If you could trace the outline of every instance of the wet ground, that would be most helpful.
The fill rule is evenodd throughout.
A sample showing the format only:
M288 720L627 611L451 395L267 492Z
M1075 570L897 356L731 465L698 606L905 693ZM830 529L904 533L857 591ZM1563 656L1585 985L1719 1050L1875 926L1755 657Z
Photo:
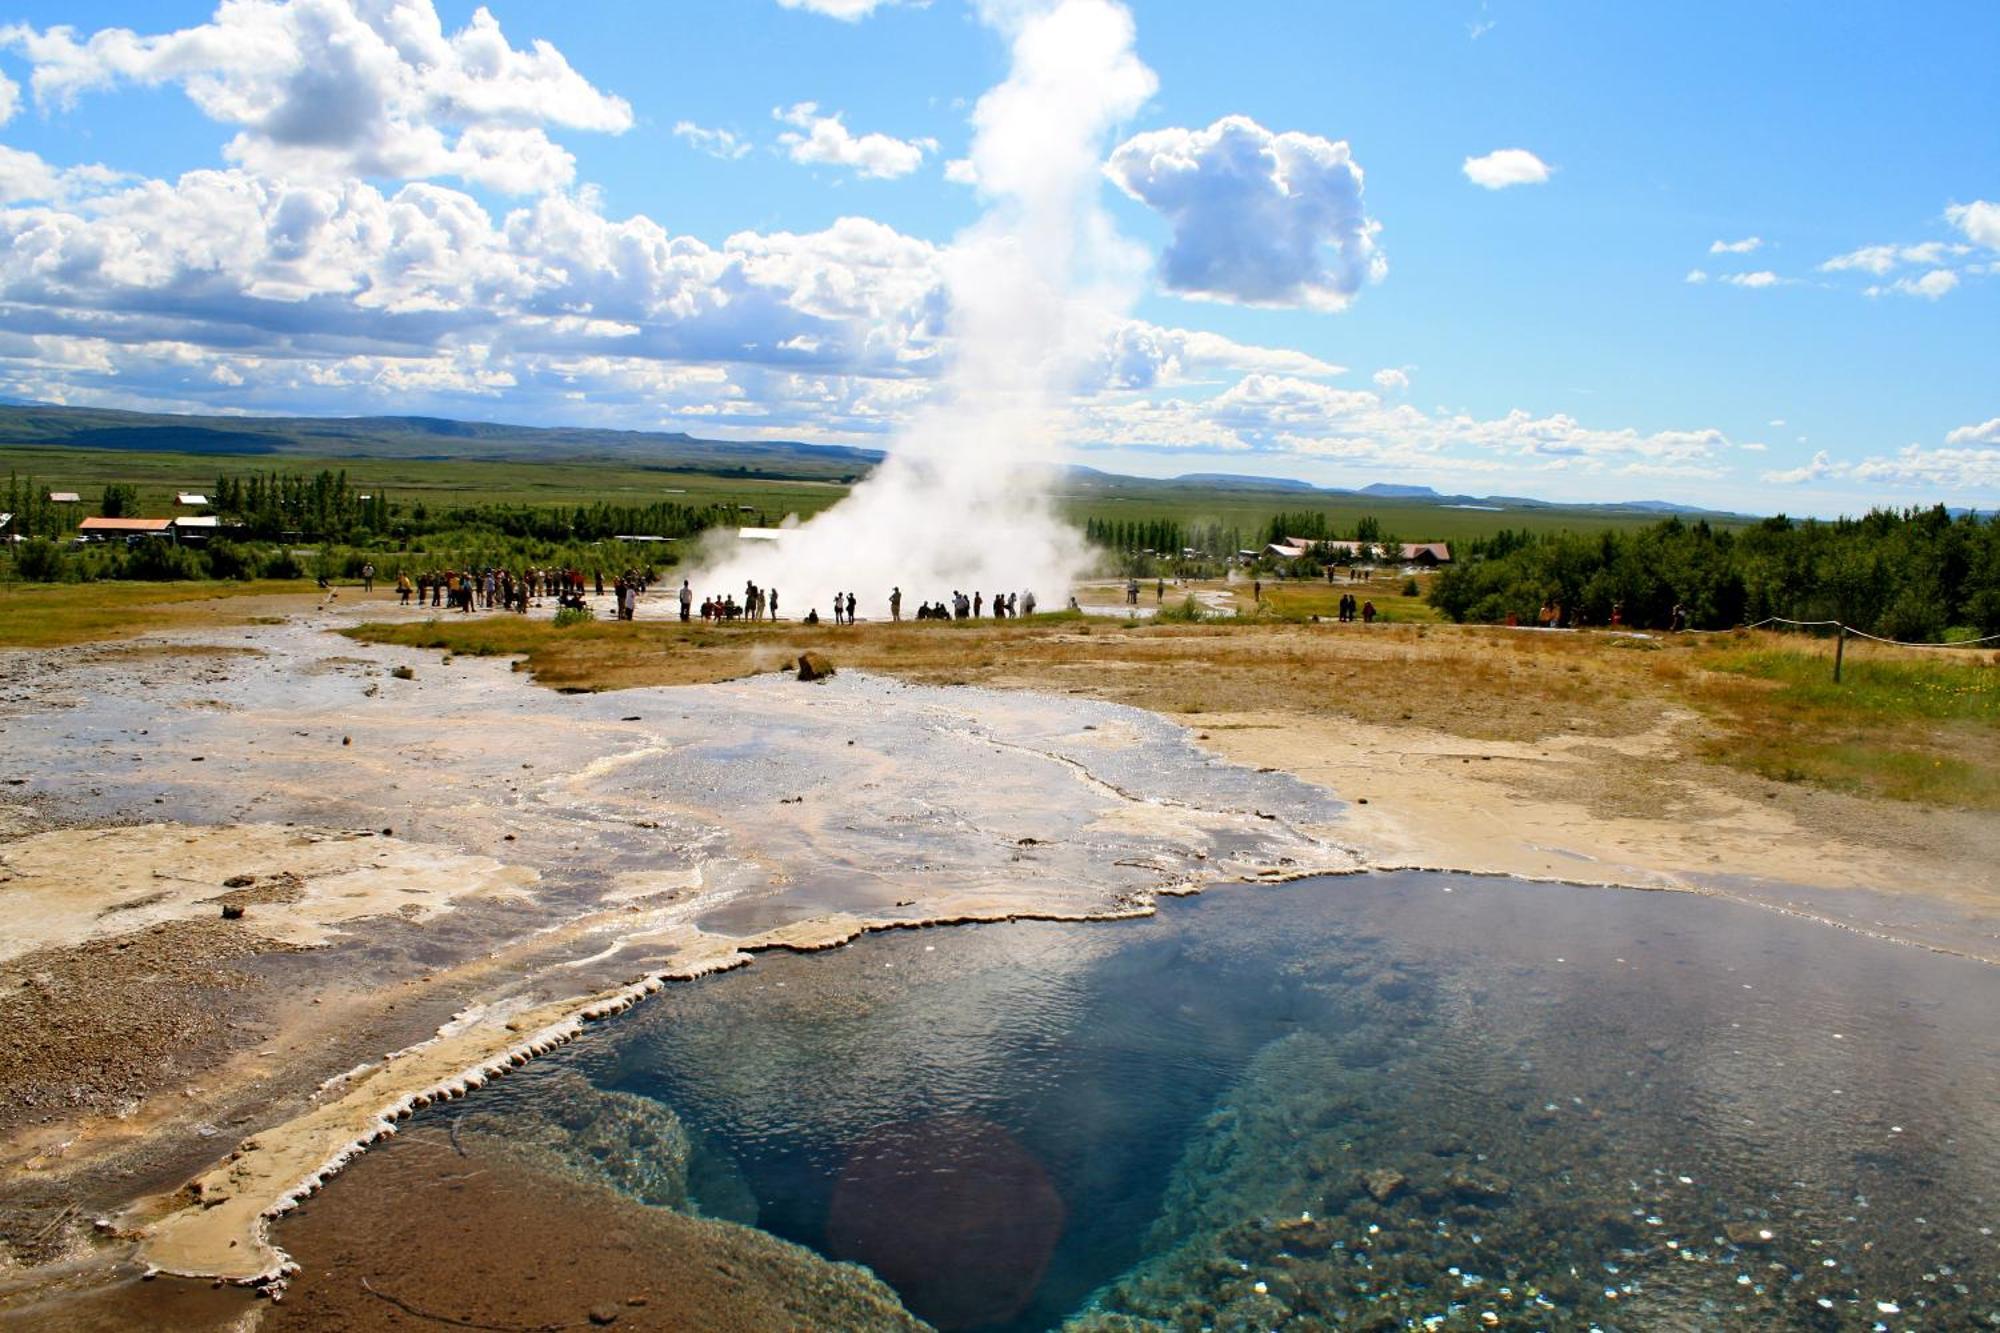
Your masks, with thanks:
M1117 924L996 924L863 939L829 957L765 960L749 972L684 985L444 1117L502 1138L566 1121L584 1139L650 1105L679 1122L672 1171L693 1210L758 1226L885 1276L918 1314L945 1328L1172 1327L1962 1328L2000 1324L2000 1123L1989 1112L2000 1100L2000 975L1990 967L1714 899L1409 873L1228 889ZM620 1135L569 1154L577 1178L632 1189L648 1154Z
M1339 802L1296 780L1219 763L1170 724L1137 710L1054 697L912 687L851 674L809 686L778 672L718 686L564 697L535 687L505 662L360 647L307 623L0 658L0 723L14 781L0 792L0 828L41 833L8 849L40 876L0 871L0 897L36 894L37 946L0 959L0 1019L22 1034L0 1061L0 1288L15 1278L9 1268L92 1253L92 1219L178 1183L237 1139L320 1105L322 1084L428 1038L457 1014L498 1029L523 1008L596 994L674 967L697 939L710 953L767 939L802 948L861 929L945 919L1120 914L1221 879L1354 866L1356 857L1326 836ZM470 854L500 892L438 883ZM306 863L336 842L350 850L338 866ZM35 889L68 864L70 881Z
M870 935L817 959L767 952L747 971L678 986L418 1127L277 1228L326 1327L377 1327L398 1292L437 1294L449 1319L498 1321L539 1274L561 1273L543 1322L572 1322L578 1303L672 1290L703 1279L662 1264L664 1248L710 1245L750 1283L806 1282L825 1303L625 1306L628 1326L751 1327L884 1300L869 1278L692 1218L745 1225L876 1271L916 1313L947 1327L1591 1327L1966 1327L2000 1320L1995 1288L1995 981L1991 928L1915 902L1718 878L1714 898L1405 874L1248 885L1119 922L1031 921ZM1126 916L1203 885L1358 869L1334 795L1281 774L1221 763L1155 714L1063 696L907 685L850 673L810 686L777 671L723 685L563 697L532 686L506 662L353 645L317 619L168 641L0 657L0 729L17 783L0 790L0 830L80 829L74 890L44 946L0 961L0 1017L24 1034L1 1065L0 1316L43 1279L16 1267L99 1256L90 1218L187 1178L233 1142L318 1104L320 1084L459 1023L486 1023L666 969L691 939L791 947L872 928L969 919ZM345 882L281 864L293 836L378 848L338 873L428 874L423 898L358 921L336 909ZM129 1286L98 1327L196 1305L227 1322L245 1303L158 1283ZM606 1269L556 1217L588 1218L609 1193L631 1208L624 1259ZM131 841L176 846L171 893L103 872ZM456 895L430 882L460 857L487 857L507 891ZM405 1225L418 1209L479 1195L449 1232ZM452 1246L521 1260L452 1279Z

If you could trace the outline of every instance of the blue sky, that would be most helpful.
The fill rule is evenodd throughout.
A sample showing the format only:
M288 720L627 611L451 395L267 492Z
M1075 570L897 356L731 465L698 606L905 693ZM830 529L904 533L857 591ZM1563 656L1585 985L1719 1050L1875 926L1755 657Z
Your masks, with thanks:
M1136 3L1136 51L1159 81L1154 97L1100 149L1108 165L1099 203L1149 258L1101 358L1067 384L1062 432L1079 461L1148 474L1217 470L1591 500L1658 496L1768 511L1840 513L1883 502L2000 505L2000 6L1437 3ZM205 411L407 412L884 444L927 398L952 347L940 256L986 204L962 168L973 102L1007 73L1007 43L962 0L694 0L552 4L347 0L61 4L0 2L0 394L70 402Z

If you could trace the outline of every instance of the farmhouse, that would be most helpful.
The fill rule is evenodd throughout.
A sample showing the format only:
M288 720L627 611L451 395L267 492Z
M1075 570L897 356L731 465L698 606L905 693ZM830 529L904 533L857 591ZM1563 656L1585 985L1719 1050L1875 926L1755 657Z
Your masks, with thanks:
M178 492L176 498L176 504L185 507L205 507L209 505L209 499L205 494L190 492ZM364 500L368 497L360 497Z
M78 539L86 541L101 541L115 538L134 539L145 537L172 537L174 520L166 519L89 517L82 520L77 529Z
M1317 550L1339 557L1343 556L1352 561L1365 562L1390 559L1392 553L1379 545L1351 540L1314 540L1289 536L1284 542L1268 544L1264 553L1278 559L1295 559ZM1452 561L1448 543L1402 543L1396 556L1402 563L1433 567Z

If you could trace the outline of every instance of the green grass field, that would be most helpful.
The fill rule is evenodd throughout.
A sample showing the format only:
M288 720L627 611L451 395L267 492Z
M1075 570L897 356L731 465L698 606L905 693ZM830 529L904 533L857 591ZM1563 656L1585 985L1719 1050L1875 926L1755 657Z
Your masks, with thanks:
M143 515L172 515L176 491L209 492L218 476L274 470L289 472L343 471L363 493L385 492L396 506L438 508L478 505L577 506L599 502L641 505L663 500L693 506L749 506L745 523L777 522L791 513L807 519L844 496L848 486L836 480L800 480L727 475L665 465L654 467L624 460L592 461L556 458L543 461L234 455L115 450L0 441L0 468L35 480L41 488L80 492L85 512L94 513L104 486L119 483L137 486ZM1159 519L1242 528L1246 542L1260 545L1264 526L1276 512L1323 512L1337 530L1348 531L1364 516L1376 517L1384 532L1403 540L1463 541L1505 528L1591 532L1609 528L1636 528L1659 520L1655 512L1594 507L1536 506L1493 511L1456 508L1426 500L1210 485L1103 476L1060 483L1055 489L1059 511L1078 524L1088 517L1138 522Z

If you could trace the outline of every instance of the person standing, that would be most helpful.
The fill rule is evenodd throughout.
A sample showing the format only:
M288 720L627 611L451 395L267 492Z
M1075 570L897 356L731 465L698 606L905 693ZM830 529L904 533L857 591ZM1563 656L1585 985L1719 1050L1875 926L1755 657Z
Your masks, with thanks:
M889 604L893 622L900 622L901 618L900 612L902 597L899 586L893 588L889 600Z
M851 627L855 622L855 616L857 601L855 594L850 591L846 596L846 616L847 622Z
M679 600L680 618L683 623L688 623L691 618L691 611L693 596L689 581L684 579L682 587L679 592Z
M372 592L375 573L375 566L370 562L365 562L361 571L364 592Z

